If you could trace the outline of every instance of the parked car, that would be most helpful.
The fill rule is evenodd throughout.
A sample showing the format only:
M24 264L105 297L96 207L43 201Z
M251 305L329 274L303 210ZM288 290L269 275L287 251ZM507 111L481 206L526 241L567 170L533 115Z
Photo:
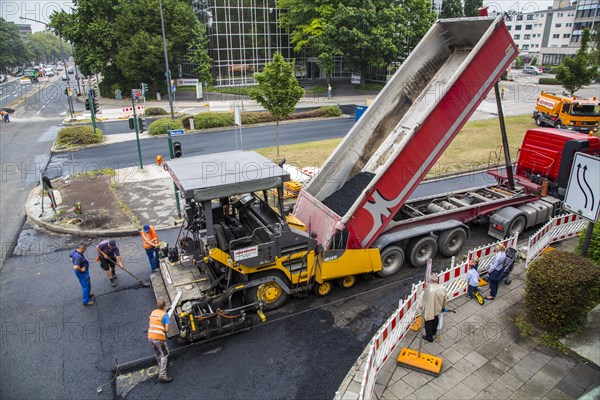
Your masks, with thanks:
M57 70L55 71L63 71L64 69L62 65L58 64L55 69Z
M55 75L53 69L51 68L44 68L44 72L46 76L51 77L53 77Z
M70 74L74 74L74 67L68 67L67 72Z
M61 81L67 81L67 75L65 74L63 74L61 79L63 80Z
M3 74L0 74L0 83L3 83L7 81L7 76Z
M533 66L525 66L523 70L524 75L525 74L529 74L540 75L543 73L543 69L541 67Z

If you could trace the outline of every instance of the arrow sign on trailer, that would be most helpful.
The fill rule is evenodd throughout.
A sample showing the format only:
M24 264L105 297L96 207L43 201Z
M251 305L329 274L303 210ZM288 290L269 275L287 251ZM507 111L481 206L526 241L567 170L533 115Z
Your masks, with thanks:
M564 201L564 207L572 212L577 214L593 222L597 221L600 214L600 158L591 156L583 153L577 153L575 156Z

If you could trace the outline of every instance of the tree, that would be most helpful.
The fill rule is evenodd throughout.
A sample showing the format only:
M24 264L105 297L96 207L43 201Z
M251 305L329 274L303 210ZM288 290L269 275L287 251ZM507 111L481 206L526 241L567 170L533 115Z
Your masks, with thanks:
M483 0L465 0L464 3L464 16L467 17L474 17L478 16L478 9L483 6Z
M348 6L340 4L330 22L325 25L322 40L330 45L343 56L349 67L361 72L361 84L365 84L366 71L369 66L378 67L386 67L390 62L398 60L404 49L410 28L403 24L405 20L404 8L398 3L390 3L385 0L365 0L354 6Z
M332 0L328 1L314 0L280 0L277 5L286 12L280 14L280 23L282 28L290 31L290 41L296 53L309 48L317 57L317 64L325 73L329 83L334 68L334 64L333 60L335 56L341 54L332 44L324 39L323 35L325 27L335 14L336 7L341 3L341 0Z
M461 0L443 0L440 17L443 18L457 18L463 16L463 10Z
M573 96L575 92L584 86L591 84L594 79L598 76L598 72L596 66L590 66L590 56L588 52L588 47L590 39L590 31L586 28L582 34L580 47L575 56L571 58L565 58L562 64L557 67L556 72L556 78L570 95Z
M193 34L192 44L189 55L190 61L199 65L196 69L196 73L198 76L200 82L212 82L211 64L212 60L208 53L208 39L206 35L206 30L205 25L198 21L194 27Z
M303 94L303 91L294 75L294 59L290 62L286 62L280 53L276 52L272 61L266 64L262 73L254 73L254 78L259 85L249 90L249 98L255 100L271 114L276 121L276 136L277 156L280 156L279 147L279 121L292 113Z
M30 57L30 53L26 47L15 24L7 22L2 18L0 18L0 71L3 71L7 68L21 65L29 61Z
M148 82L152 88L166 88L164 58L159 6L159 0L76 0L71 15L63 11L51 14L51 26L62 33L63 37L72 42L75 47L75 59L84 74L101 73L105 84L118 83L122 86L137 87L141 81ZM162 0L168 54L171 65L177 64L180 60L187 56L194 37L193 32L197 19L188 0Z
M41 32L37 32L27 37L26 44L33 57L35 58L37 62L47 62L54 61L57 59L62 59L60 38L52 32L46 31ZM70 51L69 46L64 45L63 41L63 47L66 56L70 56Z

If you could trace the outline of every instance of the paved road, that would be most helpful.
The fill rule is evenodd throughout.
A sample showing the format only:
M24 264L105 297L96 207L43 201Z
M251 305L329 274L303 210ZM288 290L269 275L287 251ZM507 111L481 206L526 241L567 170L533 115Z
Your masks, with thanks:
M73 152L61 153L54 154L48 169L48 176L53 177L96 169L109 168L121 168L138 165L136 141L128 141L99 147L95 147ZM346 134L354 123L354 118L312 121L280 125L280 144L290 144L332 138L341 138ZM181 143L184 156L189 156L214 153L235 150L236 143L234 129L179 137L176 139ZM244 150L273 146L275 133L275 126L263 126L243 129ZM168 155L167 141L166 137L141 140L141 145L144 164L154 163L154 159L157 154Z
M29 98L26 102L21 105L9 124L1 124L0 129L0 156L2 160L2 175L0 181L0 215L2 222L2 229L0 229L0 241L2 245L0 254L2 264L7 254L11 251L25 218L24 203L30 191L39 181L38 171L43 170L46 166L50 158L50 149L58 131L63 118L57 117L65 111L66 106L65 97L60 95L63 84L58 80L49 85L46 89Z

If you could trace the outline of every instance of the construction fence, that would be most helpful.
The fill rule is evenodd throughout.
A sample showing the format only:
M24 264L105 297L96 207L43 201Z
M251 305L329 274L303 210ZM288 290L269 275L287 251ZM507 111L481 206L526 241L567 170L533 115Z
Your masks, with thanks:
M422 281L413 285L410 294L404 299L400 301L397 309L376 333L370 342L367 355L363 364L364 370L362 377L359 399L371 399L373 395L377 374L394 351L398 347L419 314L417 305L418 300L425 288L425 282ZM498 241L469 251L466 260L458 264L452 259L450 267L439 273L440 283L446 287L448 300L453 300L467 293L467 273L470 261L477 257L479 258L479 272L483 275L487 271L495 253L494 249L497 244L501 244L507 247L517 247L518 234L510 238ZM538 256L549 244L572 237L586 227L586 221L574 214L554 218L550 221L530 238L527 254L526 265Z

